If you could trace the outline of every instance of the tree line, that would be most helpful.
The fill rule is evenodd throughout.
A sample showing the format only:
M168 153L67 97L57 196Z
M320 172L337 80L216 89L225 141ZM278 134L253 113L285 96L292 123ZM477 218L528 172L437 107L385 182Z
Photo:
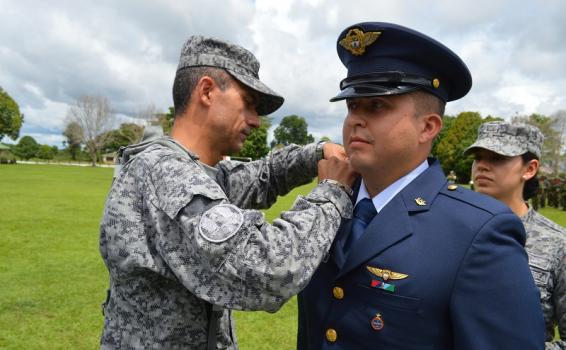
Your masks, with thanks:
M116 127L116 117L108 100L101 96L81 96L68 110L65 128L63 134L65 138L63 151L49 145L39 145L29 136L23 136L13 150L14 154L23 159L33 158L50 159L63 152L72 160L88 158L93 165L100 161L101 155L118 151L122 147L139 142L143 134L144 126L137 123L123 123ZM443 119L444 127L433 144L432 155L439 159L446 173L454 170L459 182L466 183L470 178L470 171L473 159L463 155L463 151L476 140L479 125L485 122L503 119L498 117L484 116L477 112L466 111L454 116L446 115ZM283 118L273 132L273 140L268 145L268 131L271 127L273 120L267 116L261 116L260 127L252 131L238 154L230 155L254 159L262 158L272 150L292 143L302 145L316 141L308 131L308 124L305 118L297 115L290 115ZM565 169L561 168L566 162L566 111L559 111L551 115L534 114L525 116L515 116L510 120L514 123L527 123L537 126L545 136L542 159L543 171L557 175ZM4 136L17 140L24 117L19 111L17 103L0 88L0 142ZM173 106L165 113L159 113L153 105L149 105L136 112L135 118L146 124L160 125L166 134L170 131L173 124L175 112ZM320 140L330 140L325 135Z

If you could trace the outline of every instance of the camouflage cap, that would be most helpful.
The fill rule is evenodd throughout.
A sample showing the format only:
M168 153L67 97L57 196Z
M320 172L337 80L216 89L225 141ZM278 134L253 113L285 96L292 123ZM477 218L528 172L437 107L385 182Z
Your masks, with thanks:
M228 73L240 82L258 93L259 101L258 105L256 109L259 115L266 115L275 111L283 104L284 98L261 82L258 74L260 66L259 62L252 53L240 46L229 43L219 39L201 36L191 36L185 43L182 49L178 66L177 71L190 67L207 66L216 67L225 69Z
M471 153L476 149L481 148L506 156L516 156L531 152L540 158L541 154L541 147L544 139L543 135L537 127L525 124L512 124L505 122L490 122L480 125L478 131L478 136L475 142L464 151L465 156Z

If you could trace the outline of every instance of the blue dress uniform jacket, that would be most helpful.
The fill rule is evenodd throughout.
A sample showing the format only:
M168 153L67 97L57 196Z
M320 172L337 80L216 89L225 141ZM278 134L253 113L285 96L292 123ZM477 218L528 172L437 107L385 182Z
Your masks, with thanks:
M299 296L299 320L298 349L378 349L383 350L422 349L448 349L469 350L504 349L544 349L544 325L538 293L528 266L527 256L524 250L525 232L520 219L501 203L493 199L462 188L448 188L446 178L436 160L429 160L431 166L393 198L374 218L363 235L352 247L348 257L344 257L340 246L349 231L351 220L344 220L327 261L320 266L307 287Z

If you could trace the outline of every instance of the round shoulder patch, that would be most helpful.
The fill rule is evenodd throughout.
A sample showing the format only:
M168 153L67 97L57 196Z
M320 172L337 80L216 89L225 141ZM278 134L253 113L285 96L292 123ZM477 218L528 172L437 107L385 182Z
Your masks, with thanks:
M207 241L217 243L225 241L232 237L240 228L243 223L244 218L240 209L234 205L230 204L219 204L206 211L201 217L199 225L199 231L202 237Z

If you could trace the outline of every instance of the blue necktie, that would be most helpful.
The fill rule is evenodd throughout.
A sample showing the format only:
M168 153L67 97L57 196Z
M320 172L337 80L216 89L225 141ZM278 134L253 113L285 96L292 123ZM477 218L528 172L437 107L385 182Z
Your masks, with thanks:
M355 207L353 215L351 230L344 245L343 249L344 255L347 255L354 242L358 240L363 234L367 226L372 220L377 213L374 205L371 199L367 198L363 198Z

